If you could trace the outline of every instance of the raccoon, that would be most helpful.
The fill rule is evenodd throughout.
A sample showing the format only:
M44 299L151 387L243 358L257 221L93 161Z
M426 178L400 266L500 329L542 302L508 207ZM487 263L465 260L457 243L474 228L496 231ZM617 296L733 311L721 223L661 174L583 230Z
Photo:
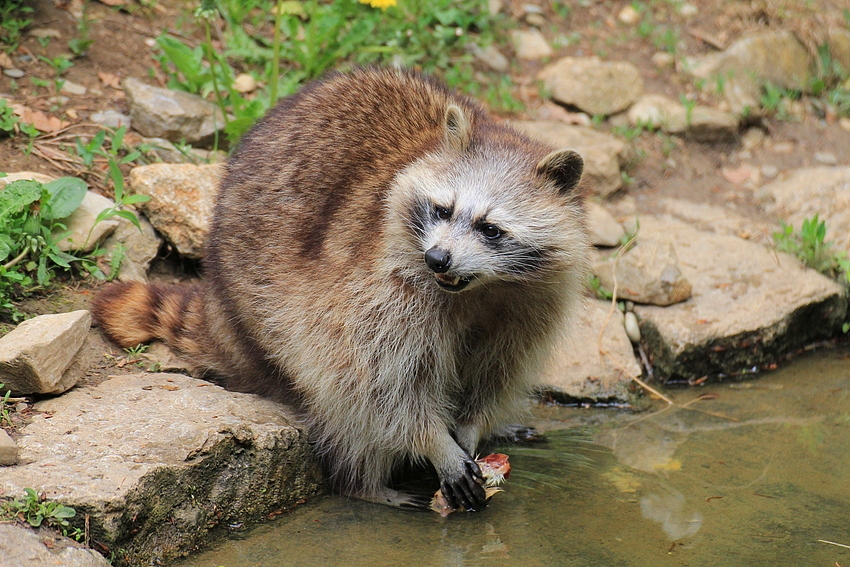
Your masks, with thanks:
M426 507L429 499L390 488L392 472L405 463L432 463L450 506L479 511L486 506L481 474L473 459L480 443L520 418L544 355L568 325L585 283L589 252L579 183L584 162L571 149L553 151L489 117L478 104L453 92L439 82L410 71L377 68L330 75L283 100L242 139L226 167L209 232L202 283L184 286L113 284L96 296L92 313L110 339L125 347L160 338L171 344L206 375L220 377L230 389L252 392L298 405L333 486L343 494L398 507Z

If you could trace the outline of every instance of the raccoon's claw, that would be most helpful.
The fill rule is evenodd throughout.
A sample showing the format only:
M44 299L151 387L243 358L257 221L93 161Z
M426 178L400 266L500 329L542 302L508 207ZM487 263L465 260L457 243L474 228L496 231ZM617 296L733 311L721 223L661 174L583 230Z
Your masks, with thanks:
M441 490L449 506L456 509L463 508L471 512L483 510L487 505L486 496L483 486L484 480L479 467L471 458L465 458L463 464L463 471L456 478L441 478Z

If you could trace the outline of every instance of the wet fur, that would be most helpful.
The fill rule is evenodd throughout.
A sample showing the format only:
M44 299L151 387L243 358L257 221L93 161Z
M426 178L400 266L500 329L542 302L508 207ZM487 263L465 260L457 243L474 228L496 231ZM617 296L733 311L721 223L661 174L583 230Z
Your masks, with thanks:
M178 349L204 373L223 377L228 387L298 403L335 486L344 493L397 506L413 502L387 487L392 471L405 460L432 462L448 489L468 493L478 467L469 463L480 441L521 417L527 394L533 387L541 359L566 326L586 277L587 248L581 199L574 188L581 173L581 160L572 152L556 153L491 120L478 105L415 73L392 70L362 70L349 75L335 74L284 100L243 139L229 162L215 210L204 260L205 278L199 285L171 287L120 283L99 294L92 310L107 334L124 347L160 337ZM435 245L452 250L452 276L472 278L469 288L456 294L440 288L423 260L424 252ZM505 232L499 242L488 241L479 230L485 220ZM452 219L442 220L434 215L435 206L452 207Z

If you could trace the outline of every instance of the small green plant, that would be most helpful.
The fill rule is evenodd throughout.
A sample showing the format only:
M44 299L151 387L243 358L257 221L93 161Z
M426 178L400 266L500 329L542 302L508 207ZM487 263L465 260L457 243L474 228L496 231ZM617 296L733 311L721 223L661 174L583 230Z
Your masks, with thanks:
M846 252L834 250L832 242L825 239L827 230L826 223L819 219L819 215L815 214L812 218L803 219L800 231L795 231L793 226L782 222L780 231L773 233L774 242L778 250L788 253L798 258L807 266L825 275L839 280L846 286L850 287L850 261Z
M650 129L647 124L640 122L634 126L626 125L614 126L611 131L616 135L621 137L630 142L638 138L646 131Z
M589 284L590 288L598 299L609 300L613 299L613 293L610 291L604 288L599 278L595 275L590 277Z
M33 12L33 8L23 5L24 0L5 0L0 2L0 42L4 45L3 49L8 53L14 52L18 47L22 36L22 32L32 21L32 19L24 16Z
M87 51L94 42L90 37L90 24L87 12L87 2L82 2L82 13L77 26L77 35L68 41L68 46L75 57L81 57L85 55Z
M33 488L24 488L25 494L23 498L16 498L12 500L0 502L0 520L8 521L15 520L27 523L30 527L37 528L44 525L60 531L65 537L71 537L80 542L83 537L83 531L70 525L68 520L76 516L75 509L54 501L44 500Z
M779 87L770 82L766 82L763 88L763 93L760 102L762 109L769 114L775 114L778 119L783 120L787 120L791 117L788 112L786 100L798 100L801 92Z
M684 108L686 112L686 126L690 127L692 123L694 109L695 109L697 105L697 101L688 99L683 93L680 97L680 101Z
M9 407L10 405L9 398L10 400L11 391L7 390L0 399L0 427L5 422L8 427L13 427L13 423L11 419ZM0 392L5 388L5 383L0 383Z
M15 114L12 108L8 106L6 99L0 98L0 134L13 135L16 131L16 126L19 122L19 118Z
M148 350L149 346L141 343L133 347L123 349L127 356L127 359L132 362L138 360L142 354Z

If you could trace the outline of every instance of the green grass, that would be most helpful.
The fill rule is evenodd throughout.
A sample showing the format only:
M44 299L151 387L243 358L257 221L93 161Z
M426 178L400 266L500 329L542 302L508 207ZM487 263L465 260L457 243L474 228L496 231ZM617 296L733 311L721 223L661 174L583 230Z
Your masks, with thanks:
M833 242L826 240L827 227L825 221L819 220L819 215L815 214L812 218L804 219L799 230L795 231L794 227L783 222L781 230L774 233L773 238L777 249L790 254L798 258L807 266L823 274L838 280L843 283L846 287L850 287L850 261L846 252L833 249Z
M42 499L33 488L25 488L23 498L15 498L11 500L0 501L0 521L18 521L25 523L34 528L38 528L44 525L61 532L64 536L73 538L77 541L82 541L84 534L82 530L71 526L68 520L76 516L75 509L56 502Z
M27 16L33 12L33 7L23 5L25 0L2 0L0 3L0 41L3 51L10 53L14 52L19 46L22 36L23 31L33 20Z

